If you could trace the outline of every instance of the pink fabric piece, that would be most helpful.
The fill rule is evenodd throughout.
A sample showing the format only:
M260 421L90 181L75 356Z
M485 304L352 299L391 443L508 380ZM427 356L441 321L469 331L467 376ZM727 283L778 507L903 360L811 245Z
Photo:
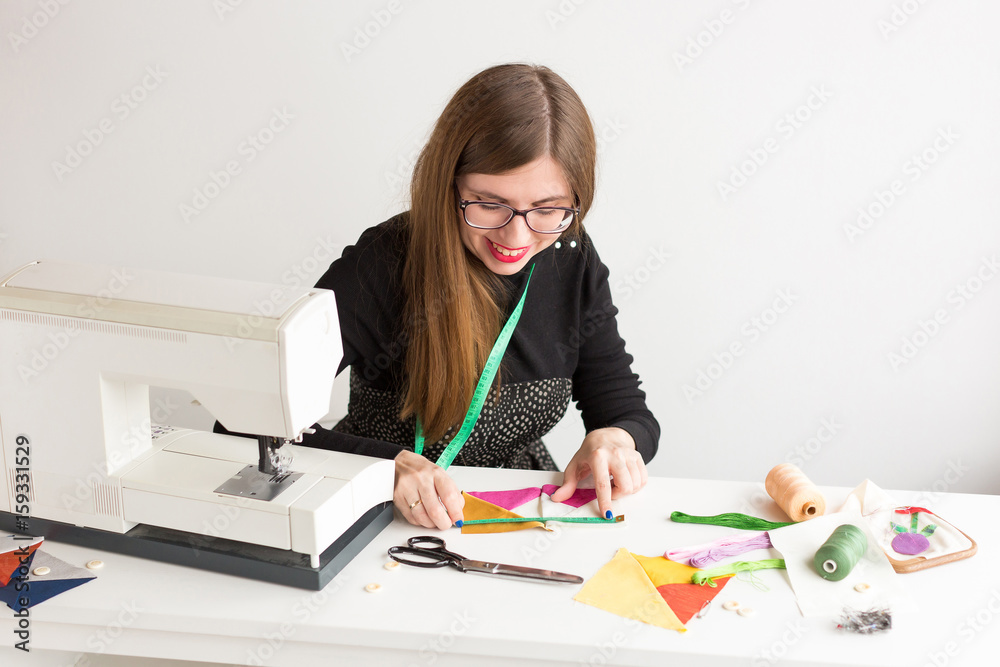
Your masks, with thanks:
M542 490L537 487L529 487L523 489L500 491L466 492L470 495L508 510L512 510L536 498L540 497Z
M577 488L575 492L567 499L561 503L578 508L591 502L596 499L596 489ZM541 491L550 496L560 487L550 484L542 486Z

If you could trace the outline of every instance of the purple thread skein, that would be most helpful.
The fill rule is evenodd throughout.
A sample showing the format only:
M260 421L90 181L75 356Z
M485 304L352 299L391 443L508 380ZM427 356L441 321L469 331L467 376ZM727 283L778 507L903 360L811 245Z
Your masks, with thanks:
M768 548L772 546L768 533L764 533L749 539L726 541L691 556L689 560L690 565L697 568L701 568L731 556L735 556L758 549Z

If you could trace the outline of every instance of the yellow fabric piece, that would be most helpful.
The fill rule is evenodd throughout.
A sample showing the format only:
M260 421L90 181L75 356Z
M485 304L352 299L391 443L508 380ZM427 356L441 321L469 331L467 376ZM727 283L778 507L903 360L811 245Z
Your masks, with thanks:
M691 584L692 576L699 569L672 561L661 556L657 557L647 557L632 553L632 557L639 563L655 587L671 584Z
M583 587L573 599L624 617L680 632L687 632L685 628L663 598L640 563L627 549L621 548L610 562L605 564Z
M463 492L462 494L465 500L465 505L463 509L463 519L468 520L474 520L504 518L521 518L521 516L488 502L475 497ZM473 533L494 533L507 532L537 527L545 528L541 522L534 522L463 525L461 529L462 534Z

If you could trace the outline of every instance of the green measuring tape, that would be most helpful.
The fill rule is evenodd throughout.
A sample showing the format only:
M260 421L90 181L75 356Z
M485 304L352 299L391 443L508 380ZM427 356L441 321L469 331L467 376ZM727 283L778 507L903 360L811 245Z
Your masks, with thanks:
M472 520L462 521L456 523L457 526L503 523L546 522L583 523L599 523L603 524L623 522L625 518L624 515L619 515L610 519L591 517L567 517L516 517Z
M519 301L501 331L492 349L476 387L469 409L458 432L439 457L436 463L444 469L449 467L469 437L480 414L490 387L494 379L501 360L521 314L534 266L532 263L524 290ZM422 455L424 443L422 427L418 415L416 425L414 452Z

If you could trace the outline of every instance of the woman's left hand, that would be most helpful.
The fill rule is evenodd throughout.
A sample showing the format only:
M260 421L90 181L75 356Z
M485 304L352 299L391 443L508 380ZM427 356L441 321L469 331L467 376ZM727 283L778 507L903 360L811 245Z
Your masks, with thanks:
M644 487L648 480L647 470L641 456L636 450L634 440L628 432L618 427L608 427L594 430L587 434L580 448L566 467L563 484L551 497L553 501L560 502L569 498L575 491L579 482L592 473L600 512L606 517L611 514L611 500L632 494Z

